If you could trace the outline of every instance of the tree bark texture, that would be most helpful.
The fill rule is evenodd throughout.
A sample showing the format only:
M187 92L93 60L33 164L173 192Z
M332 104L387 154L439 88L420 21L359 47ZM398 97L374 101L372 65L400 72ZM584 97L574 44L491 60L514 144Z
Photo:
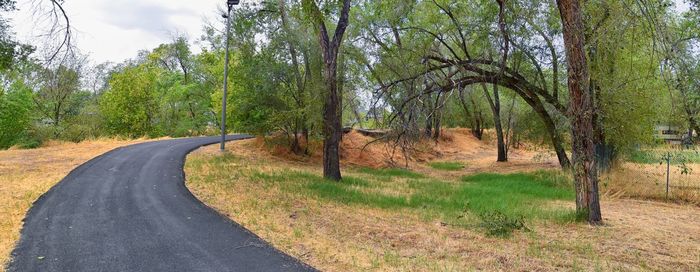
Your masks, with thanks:
M337 76L338 58L340 48L344 34L349 22L350 0L343 0L342 5L334 35L331 40L325 24L324 17L322 13L314 0L304 0L302 3L306 11L310 16L313 21L316 28L322 53L324 69L323 70L323 75L326 87L323 108L323 133L324 139L323 166L323 173L325 178L338 181L342 179L340 168L340 142L342 137L341 110L340 112L341 98Z
M582 12L579 0L556 0L560 12L563 28L564 43L568 65L568 85L570 96L570 103L569 107L572 135L572 152L574 180L576 192L576 201L577 211L587 214L588 222L592 224L602 224L602 218L600 209L598 189L598 179L595 158L594 131L594 102L588 85L590 80L585 50L584 26L582 16Z

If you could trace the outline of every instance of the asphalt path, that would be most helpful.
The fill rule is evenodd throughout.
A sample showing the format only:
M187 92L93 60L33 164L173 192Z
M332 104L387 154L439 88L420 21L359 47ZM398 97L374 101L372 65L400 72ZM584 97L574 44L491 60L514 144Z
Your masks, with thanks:
M12 254L12 259L7 267L8 271L313 271L314 269L275 249L254 234L203 204L184 187L184 159L189 152L201 146L216 143L220 137L201 137L150 142L118 148L93 159L75 169L59 183L36 201L25 219L20 241ZM247 139L247 135L232 135L227 140Z

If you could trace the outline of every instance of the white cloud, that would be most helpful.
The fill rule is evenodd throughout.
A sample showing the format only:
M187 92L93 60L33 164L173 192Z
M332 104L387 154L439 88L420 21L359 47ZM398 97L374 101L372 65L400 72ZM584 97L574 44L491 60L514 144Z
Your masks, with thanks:
M205 17L214 21L219 19L217 9L225 4L225 0L177 0L173 1L161 0L67 0L64 6L69 16L76 35L75 43L83 53L88 53L93 61L97 63L107 61L119 62L136 56L139 50L151 49L159 45L170 41L175 33L187 35L191 40L201 37ZM39 46L39 36L46 30L36 23L41 18L34 18L30 0L18 4L19 11L8 14L12 21L13 29L21 41Z

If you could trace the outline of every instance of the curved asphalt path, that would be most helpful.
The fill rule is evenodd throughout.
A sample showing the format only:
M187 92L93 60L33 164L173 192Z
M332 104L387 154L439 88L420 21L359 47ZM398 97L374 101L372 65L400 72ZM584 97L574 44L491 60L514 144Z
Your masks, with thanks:
M20 241L12 254L12 260L8 267L8 271L314 271L310 267L275 249L247 230L202 204L184 186L184 157L191 151L203 145L215 143L221 138L213 137L166 140L144 143L118 148L93 159L75 169L59 183L36 201L26 217ZM244 135L234 135L227 139L234 140L249 137Z

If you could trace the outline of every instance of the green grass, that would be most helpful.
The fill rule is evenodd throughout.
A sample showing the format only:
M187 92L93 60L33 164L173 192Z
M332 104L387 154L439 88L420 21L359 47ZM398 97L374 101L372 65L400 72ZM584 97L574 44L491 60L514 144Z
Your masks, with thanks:
M497 211L511 217L540 218L556 218L562 216L572 216L566 212L561 214L561 210L551 210L542 208L547 201L556 200L573 200L575 195L569 183L554 175L548 174L542 174L548 172L542 172L538 174L510 174L506 175L496 174L479 174L462 178L466 185L461 189L460 194L465 201L469 201L469 209L480 213L484 213L492 211Z
M671 164L692 163L700 163L700 151L691 149L687 150L644 150L634 151L629 155L628 160L631 162L645 164L656 164L665 162L664 157L669 151L671 155Z
M455 171L463 169L465 167L462 163L458 162L434 162L429 164L432 168L440 170L451 171Z
M576 220L576 215L572 209L550 207L549 203L555 200L574 201L574 194L569 179L553 172L539 172L532 174L480 174L464 177L458 182L447 182L434 179L402 169L386 169L382 170L358 169L354 171L346 171L344 179L338 182L327 180L318 175L306 172L292 171L282 171L274 173L253 173L251 177L265 182L282 183L286 192L319 198L323 200L350 205L368 206L384 209L405 209L416 211L428 220L438 218L450 224L479 227L479 221L486 221L484 215L497 214L508 224L520 220L544 219L559 222L570 222ZM401 182L387 181L385 177L400 177Z
M425 177L422 174L416 173L406 169L400 168L385 168L381 169L365 168L360 168L356 171L376 177L391 178L391 177L414 178L421 178Z

